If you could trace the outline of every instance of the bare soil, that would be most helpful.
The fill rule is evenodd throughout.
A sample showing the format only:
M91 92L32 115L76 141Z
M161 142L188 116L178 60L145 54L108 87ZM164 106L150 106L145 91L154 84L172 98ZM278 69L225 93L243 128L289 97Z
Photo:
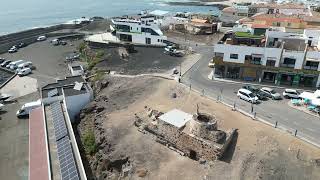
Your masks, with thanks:
M246 179L320 179L320 167L317 160L320 156L320 149L301 141L286 133L253 120L219 103L207 99L172 81L155 78L142 77L136 78L119 78L107 76L103 81L104 85L97 97L81 114L81 121L78 127L80 135L89 129L94 129L98 149L96 154L86 156L92 171L92 178L111 179L117 179L122 173L126 176L120 179L142 179ZM201 164L179 154L156 142L149 136L138 131L134 126L135 114L145 111L146 107L166 112L174 108L180 109L189 113L195 113L197 104L199 104L200 111L217 116L219 129L225 129L238 128L238 134L223 159ZM172 99L172 93L176 93L177 97Z

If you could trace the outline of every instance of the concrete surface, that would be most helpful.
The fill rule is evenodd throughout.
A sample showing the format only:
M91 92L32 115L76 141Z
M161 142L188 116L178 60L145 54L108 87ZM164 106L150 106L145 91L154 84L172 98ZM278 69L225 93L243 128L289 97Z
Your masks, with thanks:
M13 96L14 98L18 98L25 95L30 94L37 91L37 80L34 78L33 78L26 76L22 77L16 76L7 84L0 90L1 93L9 94Z

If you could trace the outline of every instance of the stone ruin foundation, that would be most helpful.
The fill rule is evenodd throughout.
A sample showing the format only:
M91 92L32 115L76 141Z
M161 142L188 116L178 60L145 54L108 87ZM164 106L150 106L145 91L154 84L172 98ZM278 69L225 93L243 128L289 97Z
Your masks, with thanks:
M155 136L156 141L176 151L182 155L187 156L194 160L201 160L212 161L221 158L229 145L236 131L235 129L230 130L226 131L218 130L216 118L211 115L203 113L198 113L194 114L191 120L187 122L185 126L178 128L157 118L163 113L153 110L149 110L149 114L144 117L136 115L136 119L135 124L139 129L139 131L147 134Z

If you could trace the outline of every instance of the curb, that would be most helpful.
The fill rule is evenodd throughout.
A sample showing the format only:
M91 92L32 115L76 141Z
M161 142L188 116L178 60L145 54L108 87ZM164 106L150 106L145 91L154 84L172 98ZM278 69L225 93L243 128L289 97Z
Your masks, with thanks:
M241 82L229 80L226 80L218 78L214 78L212 79L208 78L209 80L217 82L221 82L231 84L246 84L258 86L268 87L273 88L286 89L290 89L290 87L276 86L271 85L267 85L255 83L245 82ZM304 89L292 88L300 91L312 91L310 90L306 90Z

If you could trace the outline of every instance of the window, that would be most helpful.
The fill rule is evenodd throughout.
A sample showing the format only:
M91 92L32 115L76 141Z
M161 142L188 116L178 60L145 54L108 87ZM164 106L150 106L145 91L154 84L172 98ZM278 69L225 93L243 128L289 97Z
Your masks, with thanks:
M288 23L287 26L290 27L291 25L291 23Z
M230 54L230 59L238 59L238 54Z
M276 26L280 27L281 25L281 23L280 22L276 22Z
M158 39L158 42L160 42L160 39Z
M269 66L274 67L276 62L275 60L267 60L266 62L266 66Z
M289 64L294 65L296 60L291 58L284 58L284 63L282 64Z
M215 57L223 57L224 55L224 53L220 53L216 52L215 55Z

